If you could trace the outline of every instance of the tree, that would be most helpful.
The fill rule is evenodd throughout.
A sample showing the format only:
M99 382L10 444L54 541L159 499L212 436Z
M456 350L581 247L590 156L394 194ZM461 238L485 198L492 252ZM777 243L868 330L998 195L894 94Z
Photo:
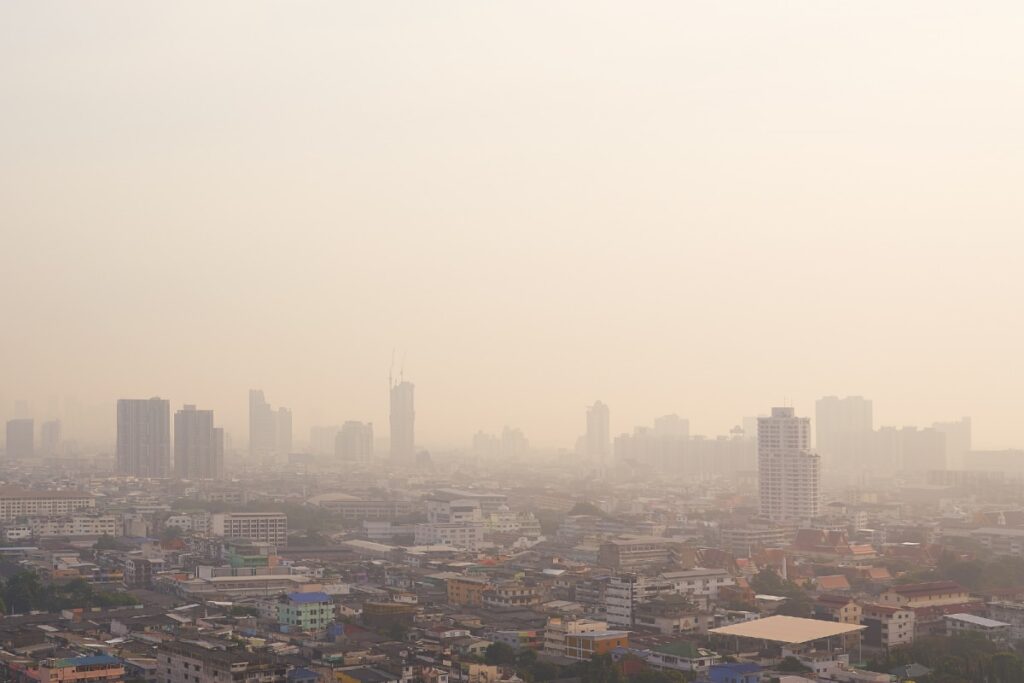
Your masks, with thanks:
M35 572L22 570L7 580L4 590L3 598L11 613L19 613L32 611L39 600L39 595L41 591L41 586L38 576Z
M490 665L508 665L513 663L516 658L515 650L510 646L504 643L498 642L494 642L486 648L485 655L485 662Z

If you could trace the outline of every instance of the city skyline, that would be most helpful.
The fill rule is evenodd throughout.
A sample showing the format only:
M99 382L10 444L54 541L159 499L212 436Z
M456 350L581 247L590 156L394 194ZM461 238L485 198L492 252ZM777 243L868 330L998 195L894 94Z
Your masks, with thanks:
M600 396L614 408L614 432L670 412L688 416L699 433L725 433L737 419L790 397L799 406L831 393L872 396L880 424L927 424L972 415L978 443L992 448L1024 445L1015 384L1021 377L1018 264L1024 237L1018 227L1019 91L1014 88L1024 57L1010 49L1022 8L999 3L970 14L941 10L932 3L787 5L654 2L643 14L621 3L541 3L528 13L508 4L395 7L389 3L313 3L306 14L281 6L110 3L97 7L14 1L0 6L0 59L17 67L0 74L5 159L0 176L6 240L0 263L7 317L19 330L0 339L0 409L22 398L42 408L52 396L75 394L88 406L152 393L215 409L229 432L244 437L245 408L236 395L257 386L296 411L296 434L349 417L386 425L388 398L378 390L396 346L422 391L418 434L423 444L456 443L478 430L520 425L535 444L562 445L578 436L578 409ZM94 422L100 436L112 427L107 409Z
M265 410L273 433L267 432L265 438L271 438L273 445L256 449L263 454L290 452L294 443L303 451L318 453L325 448L318 442L329 436L332 446L325 451L334 452L334 437L344 423L361 424L362 420L352 420L340 415L329 425L312 422L301 417L297 427L292 424L293 414L290 408L271 409L263 391L250 389L247 416L242 423L223 427L224 421L218 417L219 427L238 446L244 445L248 454L253 455L253 428L260 432L259 419L254 422L253 416ZM867 424L872 425L869 433L884 429L922 428L939 430L951 440L950 453L947 458L950 466L962 464L966 448L964 443L976 449L999 450L1017 448L1015 444L995 445L979 439L972 416L951 416L947 419L927 418L918 424L873 418L873 398L856 395L838 397L829 393L805 402L809 406L816 406L816 415L812 422L815 448L820 449L820 431L834 429L829 423L819 427L823 404L836 400L840 406L852 401L867 403ZM637 422L630 424L615 423L610 417L609 404L598 400L594 406L584 405L588 417L596 405L603 414L602 425L607 427L609 438L605 457L612 453L611 444L617 437L626 436L653 421L655 433L667 430L678 430L682 424L687 436L712 437L727 435L738 428L750 432L754 431L752 420L768 415L763 409L737 415L728 426L716 431L689 427L702 422L676 412L662 412L640 417ZM28 417L6 419L8 423L26 419L35 421L36 442L41 443L43 426L56 422L57 438L88 443L104 443L104 438L117 433L101 431L98 438L87 430L83 434L69 435L63 431L63 411L41 411ZM589 450L587 425L581 430L578 424L567 428L563 437L548 441L531 437L531 445L550 450ZM474 434L489 430L466 424L465 431L446 437L432 437L421 445L416 443L413 448L434 447L459 450L472 441ZM418 416L420 409L418 402L413 408L414 441L420 442ZM33 414L30 402L18 400L16 414ZM499 432L510 427L511 422L498 419L490 429ZM831 456L831 443L826 443L822 460L827 462ZM378 433L373 443L390 443L390 438ZM392 389L399 386L415 387L410 381L392 382ZM286 436L281 444L276 443L283 424ZM529 435L529 430L519 423L514 428ZM787 398L784 404L789 405L795 402ZM383 422L391 422L386 412ZM373 420L367 420L371 432ZM838 419L827 413L828 420ZM838 437L826 436L834 441ZM247 434L249 438L238 438ZM218 416L223 412L218 408Z

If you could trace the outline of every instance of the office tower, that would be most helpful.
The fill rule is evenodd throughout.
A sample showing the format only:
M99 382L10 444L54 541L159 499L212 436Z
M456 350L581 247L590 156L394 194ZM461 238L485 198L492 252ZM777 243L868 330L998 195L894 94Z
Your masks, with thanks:
M60 420L51 420L42 423L40 430L40 450L43 456L54 456L59 454L61 443L62 433Z
M290 410L286 408L275 409L266 401L263 390L249 390L249 455L263 457L276 454L288 454L292 448L292 415Z
M409 382L403 380L392 384L390 390L390 410L389 414L390 430L390 452L392 460L412 464L415 458L415 428L414 385Z
M758 418L758 450L760 509L761 515L772 520L806 521L818 516L820 505L820 469L819 456L810 451L810 418L796 417L793 408L785 407L772 409L771 416Z
M337 434L335 442L335 455L339 460L358 462L367 462L373 459L373 423L364 423L356 421L346 421Z
M816 441L816 449L824 462L848 469L860 466L870 450L873 428L873 409L872 402L859 396L852 396L841 398L834 396L820 398L816 403L815 423Z
M223 476L223 430L214 426L214 415L212 410L197 410L194 405L185 405L182 410L176 411L174 419L174 467L176 476L183 479L217 479Z
M610 452L611 448L610 433L610 412L608 406L600 401L597 401L587 409L586 419L585 454L596 466L603 468L610 464Z
M951 469L965 469L967 464L968 456L972 449L972 426L970 417L964 417L960 420L951 422L938 422L933 424L933 428L945 435L945 467Z
M169 402L158 397L149 399L120 399L117 403L117 470L119 474L137 477L166 477L170 472L170 421Z
M31 458L34 454L34 420L29 418L10 419L6 424L6 456L10 459Z

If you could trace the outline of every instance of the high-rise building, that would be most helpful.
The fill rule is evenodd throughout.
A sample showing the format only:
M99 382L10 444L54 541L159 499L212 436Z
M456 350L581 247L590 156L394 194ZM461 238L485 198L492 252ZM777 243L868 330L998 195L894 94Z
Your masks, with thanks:
M373 423L364 423L356 421L346 421L336 435L335 452L337 458L344 461L367 462L373 459Z
M312 426L310 429L310 450L313 455L330 455L335 454L337 437L340 428L334 424L329 426Z
M174 467L176 476L183 479L217 479L223 476L223 430L214 426L214 415L212 410L197 410L194 405L185 405L182 410L176 411L174 419Z
M262 390L249 390L249 450L251 456L265 456L290 453L292 447L292 415L290 410L286 408L273 409L266 399Z
M972 425L970 417L963 417L960 421L934 423L933 428L945 435L945 467L951 469L964 469L967 462L968 456L972 449Z
M609 464L611 447L610 432L610 412L608 406L600 401L597 401L587 409L586 419L585 454L596 466L603 468Z
M899 460L902 464L901 470L908 472L923 472L947 469L947 448L946 435L938 429L934 428L919 429L912 426L906 426L898 431Z
M121 474L138 477L165 477L169 475L171 454L169 401L157 397L149 399L120 399L117 403L117 471Z
M415 386L410 382L402 380L397 383L393 383L390 389L390 410L389 414L390 430L390 452L392 460L399 462L412 463L416 457L415 442L415 411L414 400Z
M45 456L54 456L59 455L62 437L61 420L51 420L42 423L40 430L40 451Z
M30 418L20 418L7 421L6 426L6 456L12 459L29 458L34 455L34 420Z
M837 468L849 469L864 462L871 447L873 426L873 406L871 401L859 396L852 396L841 398L834 396L820 398L816 403L815 423L816 441L816 449L823 461Z
M276 419L277 434L276 435L276 444L277 452L286 454L291 452L293 443L292 434L292 413L290 409L282 407L277 410Z
M775 521L782 520L803 521L818 516L820 508L820 460L818 455L810 451L810 418L796 417L793 407L777 407L772 409L771 416L758 418L758 452L760 507L761 515Z

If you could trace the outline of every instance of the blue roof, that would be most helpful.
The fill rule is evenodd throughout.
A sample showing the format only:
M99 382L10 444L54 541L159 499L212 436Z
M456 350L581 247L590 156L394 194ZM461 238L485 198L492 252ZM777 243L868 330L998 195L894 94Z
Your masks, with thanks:
M326 593L320 592L312 592L304 593L297 592L287 594L288 601L303 604L325 602L332 602L331 598Z
M118 658L108 655L95 655L91 656L85 656L59 659L55 660L55 666L60 668L67 667L95 665L117 665L122 662Z
M723 663L713 665L709 668L713 671L718 672L728 671L727 672L739 674L759 672L761 669L760 665L753 663Z

